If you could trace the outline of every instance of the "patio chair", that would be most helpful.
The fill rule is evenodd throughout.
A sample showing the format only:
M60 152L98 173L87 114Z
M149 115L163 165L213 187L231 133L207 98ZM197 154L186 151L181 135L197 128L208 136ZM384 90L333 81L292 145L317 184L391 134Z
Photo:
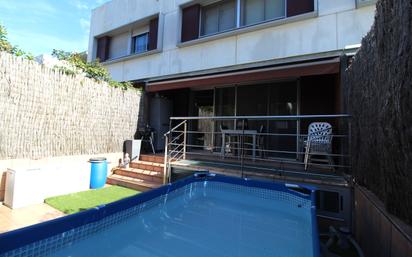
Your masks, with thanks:
M259 151L259 155L261 158L265 158L266 157L265 144L265 136L261 134L264 132L264 125L261 125L259 129L256 141L257 142L257 146L256 146Z
M239 151L240 144L240 140L239 136L235 135L225 135L225 140L223 140L223 130L228 129L221 125L220 124L220 129L222 137L222 146L221 154L222 152L222 157L224 157L226 153L232 153L235 155L236 155L236 151ZM223 141L225 141L225 145L223 145ZM226 139L227 137L227 141Z
M142 146L144 147L148 146L145 144L148 144L153 154L157 154L156 153L154 146L154 129L152 128L148 125L144 126L146 127L142 127L138 128L138 130L135 136L135 138L142 140Z
M265 158L266 157L265 146L265 140L264 142L265 136L261 134L264 132L264 125L262 124L259 128L258 133L256 137L256 149L259 153L259 157L261 158ZM247 142L243 143L252 147L253 147L253 143Z
M330 123L324 122L314 122L309 125L308 130L308 135L307 140L304 141L305 147L305 152L304 165L306 171L311 159L311 155L322 155L326 156L328 161L330 165L333 165L333 160L330 155L332 152L332 127Z

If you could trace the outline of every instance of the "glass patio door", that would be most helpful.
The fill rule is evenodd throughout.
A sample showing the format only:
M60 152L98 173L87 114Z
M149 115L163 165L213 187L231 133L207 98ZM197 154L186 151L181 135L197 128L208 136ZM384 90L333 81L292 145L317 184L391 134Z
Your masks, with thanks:
M222 88L215 88L215 116L236 116L236 87L226 87ZM221 147L222 140L221 133L221 129L235 129L235 120L225 120L223 121L215 121L215 129L216 135L215 133L214 139L215 151L220 151L219 147Z
M294 81L278 82L274 82L269 84L236 86L223 88L215 88L215 116L278 116L299 115L298 97L299 93L298 87L298 83L295 79ZM272 158L296 158L297 140L297 136L298 122L294 121L253 120L249 120L246 125L246 129L255 130L260 131L261 127L264 133L270 134L263 137L264 150L268 150L265 157ZM215 126L215 132L217 132L215 139L215 146L220 146L221 142L221 137L219 133L221 129L236 129L236 121L231 120L229 121L216 121Z
M196 121L196 120L190 121L196 129L194 130L198 132L192 135L195 139L194 144L199 147L196 147L196 150L202 150L213 151L213 131L214 125L212 120L206 119ZM195 112L194 116L205 117L214 117L214 90L193 91L194 105Z
M298 124L296 121L290 120L292 121L268 121L268 133L274 134L268 138L267 143L268 150L274 151L268 156L272 157L285 158L296 158L296 153L291 153L296 151L297 147L297 139L296 135ZM268 115L273 116L281 116L296 115L299 113L298 108L298 83L294 81L287 82L275 83L269 87L269 102Z
M237 89L237 116L266 116L268 111L268 85L248 85L244 86L239 86ZM266 126L266 120L249 120L247 124L247 129L250 129L259 131L262 126Z

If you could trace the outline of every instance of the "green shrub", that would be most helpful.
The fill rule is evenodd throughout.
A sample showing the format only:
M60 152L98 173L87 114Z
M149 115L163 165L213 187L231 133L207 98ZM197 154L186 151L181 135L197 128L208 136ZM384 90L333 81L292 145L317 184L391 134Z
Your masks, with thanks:
M0 51L3 51L12 54L16 56L20 56L25 58L29 60L33 60L34 58L32 54L24 51L17 46L14 46L8 41L7 36L7 31L5 27L0 24Z
M102 81L106 82L111 86L124 89L133 88L133 84L130 82L118 82L113 80L110 75L106 68L101 65L99 61L87 62L87 55L83 53L76 53L66 52L62 50L58 50L54 49L52 53L53 56L62 61L66 61L70 66L60 66L54 67L68 75L72 75L82 73L87 77L94 79L97 81Z

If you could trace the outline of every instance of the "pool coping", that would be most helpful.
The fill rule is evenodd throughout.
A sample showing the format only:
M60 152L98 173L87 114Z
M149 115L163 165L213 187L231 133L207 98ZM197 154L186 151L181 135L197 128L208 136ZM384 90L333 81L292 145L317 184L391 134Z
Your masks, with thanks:
M162 187L120 200L109 204L103 205L84 211L34 225L0 234L0 255L19 248L63 233L89 224L97 222L111 215L115 214L146 202L176 190L194 182L205 181L221 182L231 184L286 192L304 199L311 201L312 242L313 252L313 256L318 257L320 254L315 201L316 194L315 193L316 189L312 186L292 184L284 184L245 178L237 178L205 172L201 172L175 182L164 185ZM311 193L305 194L295 189L302 189Z

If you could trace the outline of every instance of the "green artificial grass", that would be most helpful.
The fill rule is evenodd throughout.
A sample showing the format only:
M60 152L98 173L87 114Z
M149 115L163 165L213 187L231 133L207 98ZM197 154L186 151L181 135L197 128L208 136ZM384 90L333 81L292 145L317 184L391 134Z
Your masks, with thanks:
M49 205L67 214L71 214L75 213L95 207L100 205L110 203L139 193L141 192L130 189L118 186L112 186L103 188L85 191L71 194L48 198L44 201Z

